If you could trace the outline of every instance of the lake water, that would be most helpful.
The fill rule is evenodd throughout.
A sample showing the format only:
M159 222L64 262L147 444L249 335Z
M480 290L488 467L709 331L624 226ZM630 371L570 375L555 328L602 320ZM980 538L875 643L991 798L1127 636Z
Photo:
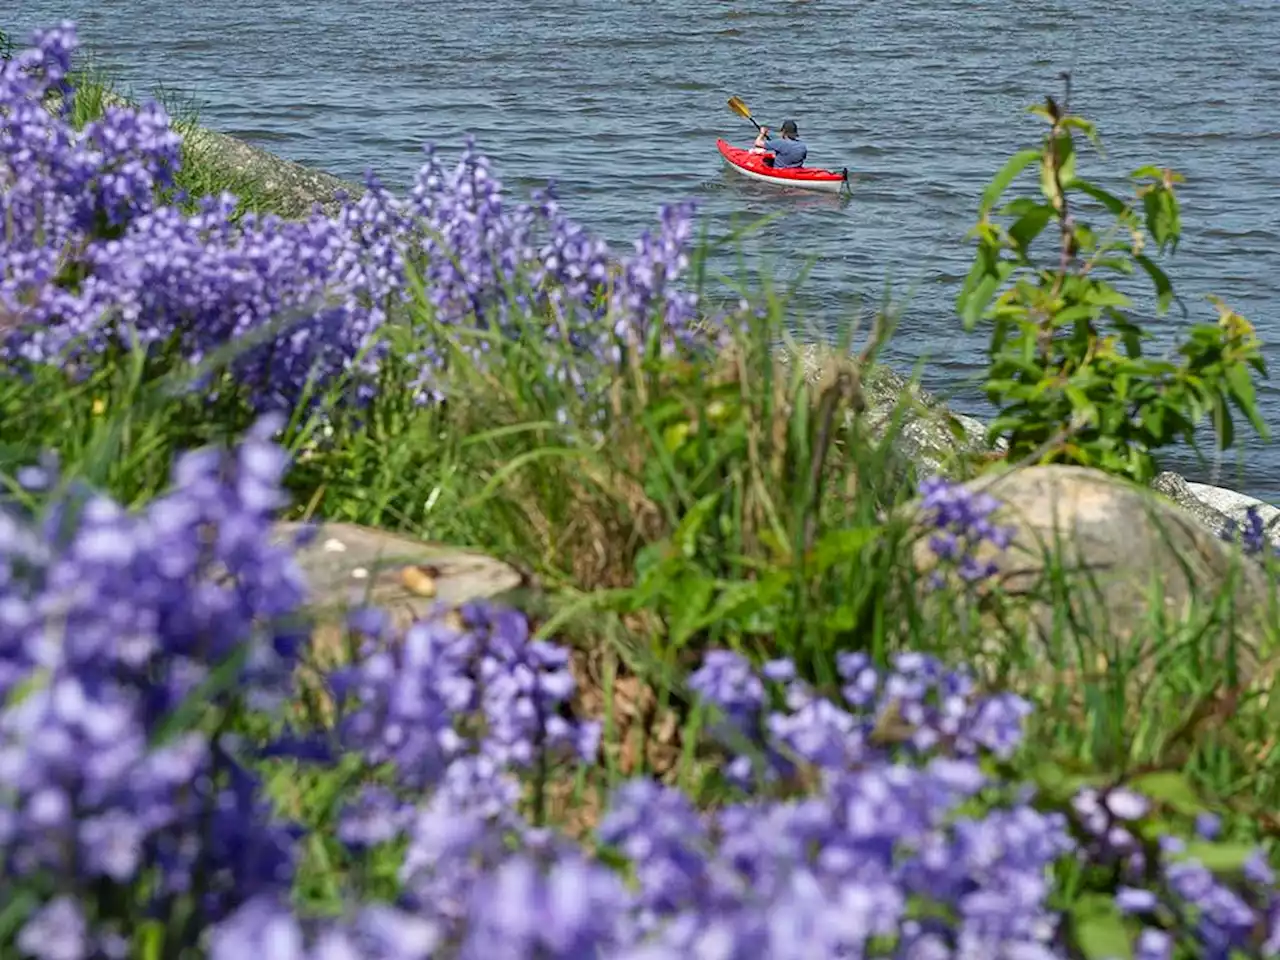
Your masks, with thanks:
M570 212L615 244L626 244L653 221L660 203L695 197L713 234L747 218L777 215L745 248L747 264L788 280L811 268L792 309L797 325L831 334L887 294L908 298L890 358L905 368L923 359L926 383L978 416L990 411L972 385L986 339L960 330L953 302L972 250L964 238L985 184L1011 152L1040 136L1024 107L1059 89L1059 71L1074 72L1074 109L1099 123L1109 157L1081 167L1115 177L1150 161L1184 172L1184 242L1169 269L1195 320L1215 316L1203 296L1217 291L1280 345L1280 21L1275 0L1136 0L1123 4L1053 0L977 4L948 0L749 0L691 3L686 0L472 0L468 3L310 0L20 0L3 24L24 41L31 28L71 17L101 64L137 91L161 86L197 96L205 124L354 180L370 165L395 186L409 182L426 139L454 150L473 132L509 187L522 191L554 177ZM849 167L857 176L852 202L784 192L726 172L713 144L718 135L747 142L755 131L724 106L735 93L770 125L796 118L814 166ZM1280 501L1280 456L1275 445L1250 440L1242 457L1202 467L1182 456L1170 465L1192 475ZM1280 391L1262 390L1265 417L1280 430ZM1162 339L1188 320L1160 320ZM1279 346L1268 349L1271 367L1280 367Z

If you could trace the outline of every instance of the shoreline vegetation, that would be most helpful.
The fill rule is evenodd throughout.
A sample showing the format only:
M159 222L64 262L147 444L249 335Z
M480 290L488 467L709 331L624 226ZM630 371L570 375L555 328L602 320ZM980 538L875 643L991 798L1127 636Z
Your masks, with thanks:
M1275 509L1161 470L1161 451L1203 435L1230 450L1238 422L1267 435L1253 401L1261 350L1251 325L1222 301L1208 320L1182 322L1177 352L1155 358L1119 279L1148 278L1163 318L1175 301L1179 177L1157 165L1133 172L1133 196L1113 196L1087 180L1094 126L1070 112L1070 86L1034 108L1047 133L1000 169L979 202L972 269L957 300L957 322L988 334L990 424L959 416L877 361L893 314L837 345L796 345L786 337L786 299L767 279L709 278L692 205L667 206L631 252L612 252L543 192L517 202L471 143L452 169L431 152L408 194L395 197L372 178L348 199L310 206L342 183L114 93L105 78L74 69L75 31L68 23L0 60L0 340L0 850L0 955L46 960L303 958L994 958L1132 960L1279 957L1280 706L1271 695L1280 646Z
M326 215L335 216L345 198L359 199L365 187L278 155L237 138L202 126L190 99L162 95L159 100L172 112L183 137L184 168L194 174L184 188L194 196L227 191L241 199L243 208L295 219L305 216L317 205ZM984 444L987 425L967 414L955 412L909 377L877 365L873 390L883 420L901 399L909 399L908 457L929 470L942 469L947 455L977 452ZM1189 480L1171 471L1164 471L1151 486L1202 520L1213 532L1222 534L1248 523L1253 512L1264 521L1270 539L1280 547L1280 508L1228 488ZM99 72L82 73L81 91L88 90L86 114L97 114L107 105L138 106L138 97L117 91ZM794 359L810 380L819 373L829 348L820 343L800 342L781 359ZM955 440L957 427L965 439Z

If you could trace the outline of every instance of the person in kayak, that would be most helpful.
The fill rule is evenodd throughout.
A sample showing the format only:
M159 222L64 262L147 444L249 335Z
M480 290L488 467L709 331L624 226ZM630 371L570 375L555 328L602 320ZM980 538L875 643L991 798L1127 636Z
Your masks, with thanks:
M755 142L753 151L772 151L774 155L773 166L780 169L802 168L807 157L807 146L798 138L798 129L794 120L787 119L780 128L781 139L765 142L770 129L763 126Z

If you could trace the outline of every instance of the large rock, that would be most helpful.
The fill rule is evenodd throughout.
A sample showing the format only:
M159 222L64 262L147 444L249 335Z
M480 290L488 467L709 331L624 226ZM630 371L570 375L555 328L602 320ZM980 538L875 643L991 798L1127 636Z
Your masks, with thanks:
M897 424L893 437L893 450L904 464L911 464L920 476L939 474L949 476L966 475L966 462L988 458L1008 448L1002 439L993 448L987 444L985 424L975 418L956 413L913 381L882 365L875 364L861 371L861 384L865 408L861 416L873 439L883 440ZM822 344L811 343L779 351L779 359L784 365L799 364L809 383L821 378L832 355L832 347Z
M1269 618L1271 591L1262 567L1219 538L1203 522L1146 489L1099 471L1074 466L1044 465L988 475L965 486L985 490L1002 503L998 518L1016 530L1012 547L1002 553L987 545L978 556L997 562L999 594L1021 606L1025 616L1018 618L1041 656L1073 656L1077 640L1100 644L1096 652L1105 655L1115 644L1148 655L1143 667L1155 667L1153 617L1164 615L1166 625L1184 622L1193 611L1203 617L1216 597L1229 594L1232 623L1209 627L1222 656L1230 639L1235 639L1241 668L1250 673L1274 648L1275 632ZM1051 556L1060 567L1076 623L1084 625L1064 641L1068 650L1053 649L1053 606L1044 592ZM931 570L937 563L924 539L916 545L916 564L922 570Z
M367 604L382 607L401 628L439 605L454 607L472 600L498 598L521 587L524 577L511 566L476 552L422 541L373 528L347 523L321 523L315 536L296 555L310 586L315 611L320 614L322 625L316 636L317 652L323 661L341 653L343 615L351 608ZM291 522L278 522L273 529L274 539L283 543L296 538L303 525Z

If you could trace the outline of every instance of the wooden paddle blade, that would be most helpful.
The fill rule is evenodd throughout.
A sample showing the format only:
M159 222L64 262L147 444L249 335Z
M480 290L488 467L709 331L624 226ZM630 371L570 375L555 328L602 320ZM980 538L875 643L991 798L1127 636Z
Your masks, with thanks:
M748 107L742 100L737 97L730 97L728 101L729 108L739 115L747 119L752 119L751 113Z

